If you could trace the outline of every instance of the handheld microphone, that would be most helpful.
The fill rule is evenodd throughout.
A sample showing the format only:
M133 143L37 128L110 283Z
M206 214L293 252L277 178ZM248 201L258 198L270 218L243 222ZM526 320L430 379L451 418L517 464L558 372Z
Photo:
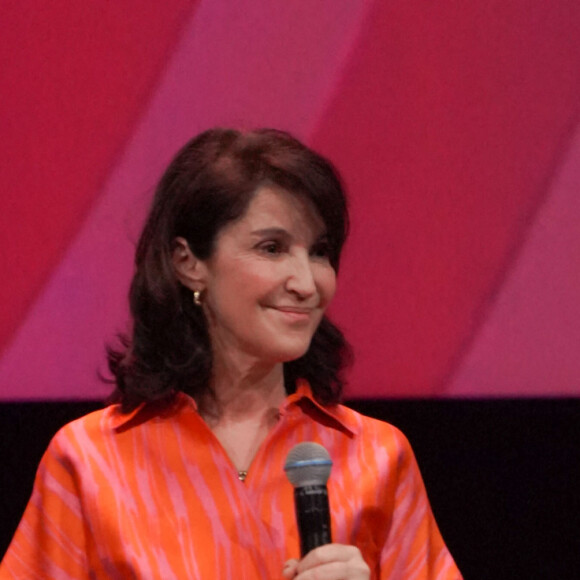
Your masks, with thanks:
M328 451L321 445L313 442L304 442L293 447L288 454L284 468L287 476L294 488L295 509L300 541L301 557L305 556L309 551L317 547L331 542L331 535L330 514L326 482L329 476L332 464Z

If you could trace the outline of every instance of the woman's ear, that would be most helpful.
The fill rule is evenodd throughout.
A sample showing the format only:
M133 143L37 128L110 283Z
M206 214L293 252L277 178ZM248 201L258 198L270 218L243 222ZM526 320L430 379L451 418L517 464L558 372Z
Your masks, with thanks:
M202 292L205 288L206 282L206 266L204 262L196 258L192 252L186 240L180 236L175 239L175 246L172 256L172 263L178 278L183 285L193 291L198 291Z

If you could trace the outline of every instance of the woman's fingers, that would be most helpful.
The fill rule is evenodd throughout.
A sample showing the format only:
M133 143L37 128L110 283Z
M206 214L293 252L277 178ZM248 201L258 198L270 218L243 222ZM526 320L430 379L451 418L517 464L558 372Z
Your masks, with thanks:
M295 578L295 580L367 580L370 576L370 571L357 547L338 544L328 544L311 551L300 561L292 560L288 561L283 573L285 578Z
M283 577L290 580L295 577L297 573L297 569L299 561L296 559L291 559L286 562L283 569L282 573Z

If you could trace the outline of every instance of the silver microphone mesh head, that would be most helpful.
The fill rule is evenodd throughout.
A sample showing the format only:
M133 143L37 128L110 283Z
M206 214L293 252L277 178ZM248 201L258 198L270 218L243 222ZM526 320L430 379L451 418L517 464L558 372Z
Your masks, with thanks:
M287 476L292 485L296 488L312 485L325 485L330 474L332 463L329 453L322 445L312 442L304 442L293 447L288 454L284 468Z

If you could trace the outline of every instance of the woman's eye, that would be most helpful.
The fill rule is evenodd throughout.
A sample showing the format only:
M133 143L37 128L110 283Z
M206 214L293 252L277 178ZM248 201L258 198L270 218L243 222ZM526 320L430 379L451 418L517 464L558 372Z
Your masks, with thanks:
M271 241L261 245L260 249L267 254L269 254L273 255L278 254L282 251L282 247L280 243L275 241Z

